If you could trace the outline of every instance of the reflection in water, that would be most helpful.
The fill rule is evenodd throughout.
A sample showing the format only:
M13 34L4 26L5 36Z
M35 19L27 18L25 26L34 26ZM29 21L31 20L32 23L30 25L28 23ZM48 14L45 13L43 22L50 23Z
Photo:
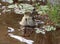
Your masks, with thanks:
M14 29L12 27L8 27L8 32L14 32Z
M33 44L34 41L26 39L20 36L15 35L11 33L8 33L9 36L18 40L22 42L24 42L28 44ZM9 27L7 28L11 30L7 30L10 32L13 32L15 30L13 28Z

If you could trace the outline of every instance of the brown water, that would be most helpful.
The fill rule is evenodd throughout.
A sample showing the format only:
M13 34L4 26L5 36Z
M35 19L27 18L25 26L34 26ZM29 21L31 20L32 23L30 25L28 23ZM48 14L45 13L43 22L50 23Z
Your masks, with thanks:
M10 14L8 13L4 14L3 13L0 17L0 44L26 44L24 43L23 43L15 39L8 36L8 32L7 31L9 26L15 29L15 32L12 34L20 35L20 32L18 30L20 27L19 22L21 19L23 15L17 15L13 13ZM31 37L26 37L24 38L30 39L34 41L34 44L60 44L60 30L56 30L58 31L48 32L44 35L40 34L36 34L34 31L30 36Z

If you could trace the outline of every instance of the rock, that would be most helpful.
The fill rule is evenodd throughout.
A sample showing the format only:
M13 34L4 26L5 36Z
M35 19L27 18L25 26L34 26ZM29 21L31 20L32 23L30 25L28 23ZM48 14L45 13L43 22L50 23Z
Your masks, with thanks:
M27 15L24 15L24 16L21 21L20 24L20 25L25 26L35 26L35 23L31 16Z

